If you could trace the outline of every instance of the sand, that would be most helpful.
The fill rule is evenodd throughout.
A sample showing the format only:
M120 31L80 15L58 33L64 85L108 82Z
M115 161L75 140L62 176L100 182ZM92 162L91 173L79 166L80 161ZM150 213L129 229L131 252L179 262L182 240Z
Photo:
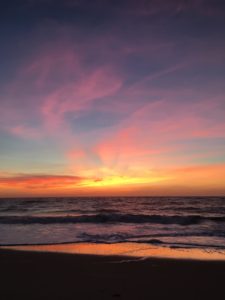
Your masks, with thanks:
M42 300L61 299L86 299L90 300L99 299L134 299L138 300L145 299L224 299L225 295L225 261L203 261L175 259L160 259L156 258L141 260L123 257L66 254L58 253L32 252L9 250L4 250L0 249L0 265L1 283L0 300L16 299L38 299Z

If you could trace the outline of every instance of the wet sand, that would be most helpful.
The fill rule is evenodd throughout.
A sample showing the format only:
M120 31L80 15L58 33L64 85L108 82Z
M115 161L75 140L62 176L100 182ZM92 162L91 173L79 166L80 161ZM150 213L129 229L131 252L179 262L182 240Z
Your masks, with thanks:
M90 300L99 299L139 299L223 299L225 292L225 261L205 261L174 259L167 259L155 258L142 260L129 257L85 255L20 251L0 249L0 254L1 286L0 297L2 300L15 299L38 299L42 300L61 299L86 299Z

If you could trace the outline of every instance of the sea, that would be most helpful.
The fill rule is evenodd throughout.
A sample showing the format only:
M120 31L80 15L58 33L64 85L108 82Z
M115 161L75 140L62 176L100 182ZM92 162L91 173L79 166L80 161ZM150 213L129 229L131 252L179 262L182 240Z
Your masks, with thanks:
M225 197L85 197L55 197L50 198L26 198L0 199L0 245L27 245L77 243L103 243L107 244L120 243L133 243L154 245L170 248L194 248L210 251L225 251Z

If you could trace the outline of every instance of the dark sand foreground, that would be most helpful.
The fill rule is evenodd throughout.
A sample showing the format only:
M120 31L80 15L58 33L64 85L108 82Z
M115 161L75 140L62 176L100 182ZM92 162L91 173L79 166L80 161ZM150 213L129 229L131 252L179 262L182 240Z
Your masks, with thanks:
M0 300L16 299L38 299L42 300L61 299L90 299L135 299L139 300L144 299L224 299L225 295L225 262L217 261L196 261L159 259L135 260L130 262L131 258L103 256L45 253L5 250L0 250L0 267L1 281ZM127 258L128 262L124 262Z

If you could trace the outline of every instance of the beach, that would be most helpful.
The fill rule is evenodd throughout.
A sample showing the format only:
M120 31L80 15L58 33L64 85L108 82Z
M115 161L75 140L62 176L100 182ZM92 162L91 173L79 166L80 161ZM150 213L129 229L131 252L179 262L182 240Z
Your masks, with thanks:
M225 261L195 260L156 258L148 258L144 259L120 256L71 254L24 251L1 249L0 254L1 286L1 300L22 299L55 299L130 299L204 299L223 299L225 292Z
M48 300L67 300L71 299L86 300L99 300L116 299L129 300L169 299L194 300L204 299L221 300L225 294L225 248L224 243L225 221L225 211L224 198L220 197L215 198L209 197L200 198L178 197L165 198L151 197L139 197L113 198L57 198L5 199L0 202L0 242L1 300L33 299Z

